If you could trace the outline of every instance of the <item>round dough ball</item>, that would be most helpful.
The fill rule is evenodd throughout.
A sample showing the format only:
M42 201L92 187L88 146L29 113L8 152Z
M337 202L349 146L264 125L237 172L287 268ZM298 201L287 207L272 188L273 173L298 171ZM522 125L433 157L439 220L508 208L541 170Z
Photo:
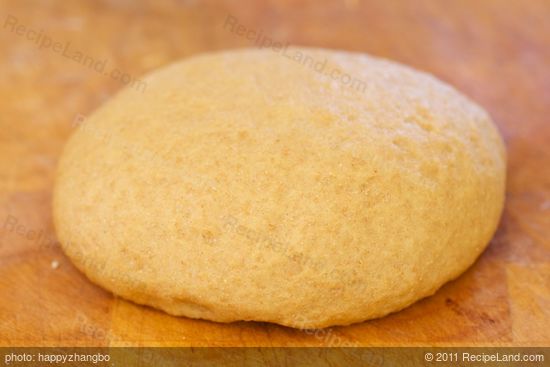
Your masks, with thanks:
M144 88L126 88L80 124L67 144L59 164L54 195L54 214L56 229L65 252L92 281L129 300L159 308L171 314L220 321L251 320L272 322L299 328L314 328L353 323L389 314L431 294L469 267L488 244L497 226L503 206L505 183L505 150L501 138L487 113L460 93L431 76L392 62L362 54L292 47L280 51L247 49L207 54L190 58L147 75Z

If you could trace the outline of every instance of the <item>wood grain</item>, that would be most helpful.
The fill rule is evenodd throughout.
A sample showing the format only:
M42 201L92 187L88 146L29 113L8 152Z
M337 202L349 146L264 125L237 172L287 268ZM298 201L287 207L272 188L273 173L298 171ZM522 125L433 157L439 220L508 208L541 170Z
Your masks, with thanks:
M30 1L2 0L0 8L0 345L100 346L117 345L255 346L374 345L550 345L550 72L550 2L544 0L366 1L193 1ZM195 53L253 45L250 41L223 27L228 15L279 42L366 52L393 59L432 73L466 93L490 111L505 139L509 153L507 201L501 225L489 248L465 275L443 287L437 294L389 317L354 325L312 332L253 322L223 324L174 317L117 298L89 282L64 256L56 241L51 218L51 192L56 163L64 143L72 131L73 121L90 113L125 84L110 72L117 70L133 80L155 68ZM101 73L31 39L29 29L45 36L106 65ZM14 18L22 28L10 28Z

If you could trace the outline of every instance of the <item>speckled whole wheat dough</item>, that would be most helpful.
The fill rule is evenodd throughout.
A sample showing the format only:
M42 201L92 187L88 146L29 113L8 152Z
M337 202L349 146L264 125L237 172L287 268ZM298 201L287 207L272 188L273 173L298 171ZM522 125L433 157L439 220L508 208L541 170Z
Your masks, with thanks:
M171 314L227 322L238 320L268 321L300 329L353 323L386 315L431 294L470 266L491 240L503 207L505 183L505 148L487 112L452 88L431 76L392 62L362 54L290 47L285 53L268 50L238 50L195 56L152 73L144 79L147 89L127 87L82 123L67 144L59 164L54 193L54 216L57 233L67 255L92 281L129 300L159 308ZM332 71L342 79L326 76Z

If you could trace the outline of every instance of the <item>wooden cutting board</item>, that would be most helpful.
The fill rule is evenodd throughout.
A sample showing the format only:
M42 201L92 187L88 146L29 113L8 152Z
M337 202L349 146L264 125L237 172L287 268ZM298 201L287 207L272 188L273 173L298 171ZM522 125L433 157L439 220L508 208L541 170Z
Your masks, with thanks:
M257 346L370 345L550 345L550 21L550 2L544 0L368 1L279 1L259 2L219 1L35 1L1 0L0 15L0 345L77 345L96 346L119 345ZM252 41L227 27L228 18L279 42L367 52L393 59L430 72L452 84L485 107L494 118L505 138L509 154L507 200L502 222L490 246L471 269L431 297L388 317L355 325L308 332L262 323L245 322L224 324L175 317L121 300L89 282L66 258L56 242L51 220L51 195L55 166L63 145L76 123L127 83L137 83L144 72L199 52L254 45Z

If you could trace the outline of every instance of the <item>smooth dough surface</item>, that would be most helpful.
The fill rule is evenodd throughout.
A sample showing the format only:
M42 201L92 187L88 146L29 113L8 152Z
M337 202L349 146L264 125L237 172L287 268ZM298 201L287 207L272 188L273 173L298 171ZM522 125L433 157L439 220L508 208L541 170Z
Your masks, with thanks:
M496 229L503 206L505 183L505 150L500 136L487 113L456 90L431 76L393 62L361 54L291 47L283 52L246 49L198 55L145 76L146 91L128 87L83 121L66 145L59 164L54 193L54 216L57 233L67 255L92 281L129 300L159 308L171 314L227 322L238 320L266 321L299 328L313 328L347 324L387 315L427 296L468 268L486 247Z

